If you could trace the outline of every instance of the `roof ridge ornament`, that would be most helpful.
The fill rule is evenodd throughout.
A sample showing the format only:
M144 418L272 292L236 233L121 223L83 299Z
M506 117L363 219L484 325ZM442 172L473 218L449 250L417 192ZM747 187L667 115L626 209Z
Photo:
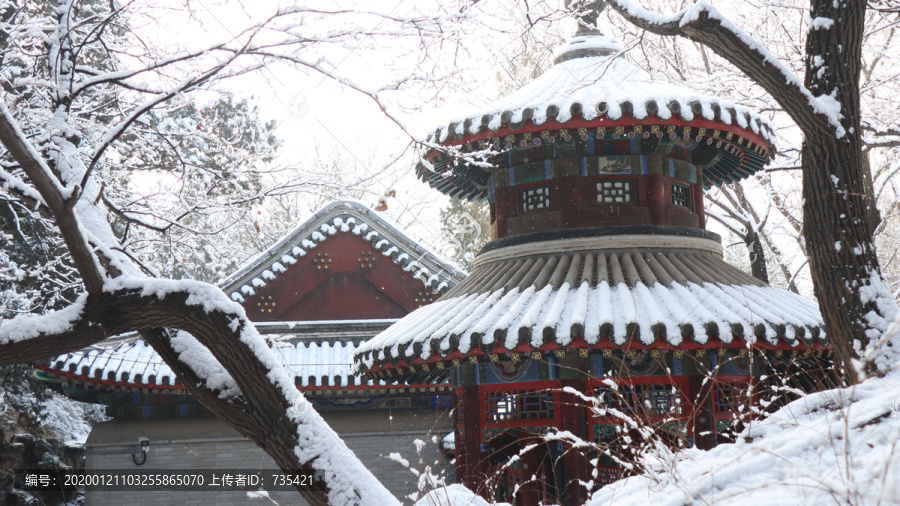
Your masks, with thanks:
M574 37L597 35L604 35L600 31L597 24L599 16L606 7L606 0L569 0L566 5L577 15L578 27Z
M568 7L577 15L578 27L573 37L565 44L555 51L554 65L577 58L587 57L608 56L620 52L624 49L620 43L615 37L603 35L597 27L598 18L606 6L606 2L602 0L569 0Z

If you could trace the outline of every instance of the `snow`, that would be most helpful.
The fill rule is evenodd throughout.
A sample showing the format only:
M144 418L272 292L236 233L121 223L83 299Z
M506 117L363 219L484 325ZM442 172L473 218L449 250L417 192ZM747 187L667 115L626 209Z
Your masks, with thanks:
M893 364L900 362L900 338L893 336L900 333L890 331L898 327L897 319L900 318L900 311L888 285L880 274L874 270L870 272L869 284L859 287L860 302L864 304L873 303L878 311L873 310L863 316L867 327L866 334L871 341L869 346L863 353L863 362L873 362L878 369L883 371ZM891 338L895 340L891 346L886 345ZM858 372L864 375L864 368L859 368Z
M589 502L589 506L626 505L738 504L743 505L774 504L896 504L900 494L900 385L900 369L894 369L881 378L869 378L857 386L810 394L787 405L763 420L750 424L735 444L722 444L709 451L687 449L675 454L660 452L644 459L649 471L643 475L624 479L598 490ZM900 322L895 321L887 334L887 340L900 344ZM900 366L895 356L894 367Z
M558 58L567 53L587 49L603 50L611 52L619 52L624 51L624 47L618 40L613 37L598 35L589 35L585 36L577 36L573 37L565 44L561 46L554 51L554 58Z
M734 124L760 135L770 143L775 140L770 123L748 108L720 99L701 94L689 89L654 81L648 74L627 62L621 54L612 55L579 57L557 63L532 82L485 108L454 115L438 130L437 141L444 143L452 135L475 135L482 131L484 122L489 130L495 131L508 123L518 123L524 120L526 110L531 110L531 121L538 126L551 119L549 108L559 109L554 119L559 123L564 124L576 118L572 111L573 106L580 106L580 117L589 121L604 115L615 121L623 116L623 104L628 103L632 105L632 115L637 119L645 119L649 116L648 104L655 103L657 116L665 121L677 114L686 121L695 121L694 104L700 104L702 119L718 120L727 125ZM558 51L565 52L583 47L592 48L621 49L621 45L611 37L599 36L575 37ZM472 120L468 130L463 130L466 119ZM720 117L716 118L713 105L721 111ZM674 103L678 106L676 114L669 106ZM501 117L505 114L510 115L508 122ZM456 125L452 132L449 125ZM729 110L736 112L734 118Z
M32 187L3 169L0 167L0 180L2 180L2 189L7 190L12 189L28 198L32 199L40 205L46 206L40 194Z
M20 128L18 123L12 115L6 105L5 96L5 91L0 97L0 113L13 130L13 135L21 139L31 158L37 162L41 171L46 174L54 186L56 191L65 199L69 198L72 194L72 189L63 187L56 178L43 157L28 140L30 138L24 134ZM26 195L42 203L43 200L38 192L30 185L4 171L0 173L5 181L4 186L8 185L22 192Z
M829 18L821 17L817 17L809 20L809 30L830 29L834 24L834 20Z
M489 503L485 500L464 486L459 484L453 484L448 486L435 489L427 494L415 503L414 506L489 506L496 503Z
M485 287L482 293L457 293L420 308L359 347L353 354L357 371L368 368L405 348L405 361L429 360L434 353L453 351L449 343L458 338L457 350L464 355L477 349L478 345L500 345L509 351L524 344L531 349L542 348L544 335L552 335L560 347L570 346L575 326L584 330L584 339L590 346L599 343L601 327L611 326L613 344L624 345L632 325L637 325L639 340L646 345L657 341L656 329L665 328L667 343L676 347L684 344L683 327L692 329L692 340L701 346L709 342L708 328L719 328L716 337L726 344L733 341L732 327L740 328L745 343L755 344L757 326L762 325L767 344L798 346L797 331L802 328L808 343L817 330L820 344L825 344L822 319L816 303L793 293L767 286L719 260L713 264L713 255L615 253L587 254L588 259L596 258L597 271L603 273L594 285L585 280L575 290L566 281L558 285ZM532 260L519 264L512 258L503 260L507 268L481 266L472 275L511 276L516 279L545 275L552 271L561 279L560 269L575 269L566 278L580 275L580 261L541 264ZM422 355L417 357L411 343L424 343ZM593 269L594 261L585 261L585 269ZM888 293L885 288L877 292L879 298ZM496 335L503 336L503 342L495 343ZM783 335L775 330L784 326ZM484 285L473 281L469 286ZM526 342L519 336L530 336Z
M409 460L402 457L400 453L396 452L390 452L387 458L398 463L405 468L409 468L410 464Z
M397 320L330 321L298 322L291 325L290 331L283 333L266 330L264 325L257 325L276 349L275 353L281 364L296 375L302 388L324 387L329 388L364 384L364 379L353 375L351 358L354 349L362 343L363 339L332 339L321 342L304 338L309 335L316 335L316 329L323 325L383 322L385 327ZM94 349L82 350L57 357L49 361L48 368L50 372L69 375L71 370L80 378L86 380L106 380L111 377L139 388L145 385L175 387L175 376L167 365L151 347L138 337L131 337ZM222 374L221 368L214 358L206 356L202 361L204 370L211 374ZM202 353L202 350L193 350L194 343L185 338L181 343L184 353Z
M442 258L403 234L397 225L359 203L354 201L339 201L328 205L296 228L269 249L247 262L234 273L222 280L219 285L236 300L240 293L251 296L256 292L254 288L261 288L289 270L285 265L293 265L297 263L296 257L304 256L307 250L314 248L336 235L347 233L363 237L385 256L392 257L393 261L409 272L413 266L423 263L431 268L428 272L434 273L430 279L415 276L427 287L437 286L436 292L440 293L455 286L466 274L455 264Z
M229 373L213 355L210 350L203 345L187 332L177 331L175 336L171 339L172 347L179 355L179 359L190 367L200 377L204 379L208 388L219 391L219 397L225 399L237 397L241 394L240 390ZM144 359L149 360L150 356Z
M450 432L441 439L441 446L443 449L454 450L455 448L455 432Z
M80 446L85 442L91 430L90 422L104 421L108 418L104 415L104 407L102 406L75 401L55 393L43 404L46 414L40 425L52 432L54 436L60 439L70 446Z
M271 498L268 492L261 488L257 491L247 491L246 494L248 499L255 500L260 500L265 499L271 502Z
M358 503L362 497L380 504L396 504L396 500L362 465L313 409L295 410L286 411L288 418L297 424L298 445L294 449L298 459L321 471L324 480L329 483L329 501L335 504ZM242 307L227 296L217 287L200 282L147 279L136 276L126 276L107 281L102 289L109 292L121 290L139 290L142 296L164 298L172 293L188 293L186 304L200 307L207 312L220 312L235 316L236 325L232 327L240 341L260 362L269 371L268 380L280 392L291 407L309 405L296 388L293 374L289 374L252 325L239 323L248 323ZM187 333L178 332L171 341L181 360L207 382L207 386L217 390L222 397L231 397L241 394L235 382L211 352ZM23 338L45 327L57 331L68 328L80 313L80 306L74 306L54 316L14 321L15 325L4 326L4 338ZM127 352L127 356L109 359L108 366L118 371L118 364L131 361L133 370L144 374L161 371L161 365L150 363L153 356L145 347L133 346ZM265 284L257 275L272 279L276 274L264 266L248 278L251 285L260 286ZM235 284L244 292L252 295L253 289L237 279ZM313 238L323 240L327 238L317 231L312 233ZM328 227L328 234L338 234L337 227ZM338 352L349 357L349 346ZM136 377L130 375L125 380L133 383ZM429 259L429 265L441 265ZM340 384L346 386L346 378Z
M27 314L21 315L9 320L5 320L0 327L0 345L17 342L43 335L59 334L73 329L80 318L88 297L84 293L71 305L63 309L55 311L51 310L41 315Z
M775 55L768 51L764 45L739 28L720 11L708 2L701 0L672 15L663 15L646 10L628 0L610 0L629 14L644 20L649 24L662 25L677 23L682 27L692 22L699 20L702 13L706 13L709 19L718 21L723 29L730 32L751 50L759 55L767 65L771 65L783 78L785 83L794 88L804 97L814 113L822 115L834 130L836 138L842 138L847 132L841 124L842 116L839 105L833 96L827 95L814 96L803 84L799 77ZM831 27L826 18L817 18L810 23L811 29L827 29Z

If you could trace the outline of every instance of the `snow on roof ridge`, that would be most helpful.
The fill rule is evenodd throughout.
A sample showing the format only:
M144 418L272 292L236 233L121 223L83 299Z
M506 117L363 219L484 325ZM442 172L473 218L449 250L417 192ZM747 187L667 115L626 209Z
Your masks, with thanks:
M596 347L605 336L616 346L624 346L633 331L644 345L653 345L664 328L666 345L678 347L687 344L705 346L714 336L725 346L732 344L732 332L747 344L759 343L765 346L787 345L792 348L828 345L819 320L812 315L816 308L815 303L792 293L769 286L734 285L712 282L697 284L693 282L628 286L622 283L613 285L604 280L598 286L583 288L587 281L576 287L564 286L558 289L548 285L539 290L530 287L524 291L500 289L480 294L463 294L425 306L361 345L354 352L355 368L359 372L391 360L430 360L439 354L443 357L456 352L464 356L501 347L510 351L525 345L532 351L541 349L548 334L552 342L561 347L571 346L574 336L583 332L584 347ZM612 309L604 315L577 310L586 303L594 307ZM635 310L635 300L639 301L640 312ZM603 328L612 332L607 337Z
M279 262L296 263L294 256L304 256L307 250L315 247L337 233L351 233L373 243L374 247L403 267L415 261L429 265L433 271L444 274L442 278L432 279L420 279L425 286L440 291L459 282L467 274L454 263L444 259L422 244L413 240L400 230L400 226L388 218L368 208L366 204L359 201L347 199L334 202L319 210L265 251L246 262L234 272L220 281L219 286L236 302L244 302L245 296L253 296L260 289L286 271L275 267ZM369 230L374 227L380 230Z
M88 380L104 382L112 381L136 388L148 385L178 387L175 374L154 350L136 334L132 334L127 338L108 343L100 349L93 348L76 351L50 359L42 368L83 377ZM333 387L365 384L366 380L352 373L352 351L367 339L364 335L333 339L313 339L287 331L281 336L266 335L267 340L289 344L276 347L275 353L284 364L296 370L302 387L316 386ZM317 321L313 322L291 322L300 325L319 325L337 323L336 321ZM380 324L394 323L395 319L370 320ZM371 322L368 320L353 320L357 322ZM314 378L312 386L309 380L310 376Z
M451 116L429 136L444 144L452 135L459 138L480 133L485 130L496 131L504 126L521 123L530 119L537 126L553 118L561 125L578 116L589 122L604 115L615 121L622 117L624 104L630 103L632 116L641 121L650 113L656 115L662 120L670 120L674 113L690 123L698 115L704 119L738 127L761 136L774 147L774 131L769 121L748 108L723 99L702 94L677 85L653 81L647 73L627 62L622 52L612 52L614 38L594 35L576 37L557 50L557 55L578 51L578 44L584 44L584 50L605 48L611 52L605 54L587 52L584 56L560 60L538 77L518 90L484 107ZM699 112L695 110L695 104L699 105Z
M624 51L624 47L617 38L600 34L590 34L586 35L576 35L555 50L553 54L555 63L558 63L559 59L565 55L572 53L577 53L584 50L591 50L608 54L616 53Z
M644 345L654 344L661 335L669 346L708 345L710 338L718 338L724 346L732 345L734 336L751 345L800 347L829 346L822 318L815 302L765 284L723 261L720 256L699 250L674 252L603 249L585 253L578 251L553 254L560 262L527 264L514 255L478 264L467 282L435 302L417 310L363 344L353 353L357 371L383 364L385 360L430 360L436 355L487 353L499 345L509 351L525 345L536 351L549 341L561 347L571 346L575 336L581 336L586 347L595 347L606 337L616 346L624 346L628 336L636 335ZM479 283L487 275L499 279L523 279L528 275L549 280L536 286ZM569 274L552 282L549 274L563 264ZM577 261L583 255L597 260ZM571 285L568 279L583 281Z

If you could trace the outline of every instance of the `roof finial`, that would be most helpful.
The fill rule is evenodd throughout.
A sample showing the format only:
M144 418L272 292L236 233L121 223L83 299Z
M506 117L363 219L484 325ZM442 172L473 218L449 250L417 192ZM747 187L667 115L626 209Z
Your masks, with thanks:
M559 63L578 58L586 57L605 56L623 51L621 44L612 37L604 37L597 27L598 17L605 8L607 3L603 0L568 0L568 7L576 14L578 22L578 28L573 38L557 50L554 63Z
M603 0L568 0L568 7L577 14L582 14L578 17L578 27L575 36L603 35L597 28L598 17L605 8L607 3Z

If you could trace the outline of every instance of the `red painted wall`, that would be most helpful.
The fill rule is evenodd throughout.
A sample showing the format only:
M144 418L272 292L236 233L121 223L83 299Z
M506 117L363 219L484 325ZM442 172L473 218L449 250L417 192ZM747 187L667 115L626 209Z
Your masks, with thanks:
M638 176L633 175L613 176L571 176L540 182L497 188L494 202L496 219L491 225L491 238L495 239L533 232L571 228L625 225L665 225L704 228L703 199L702 186L666 176L650 174ZM633 185L633 202L629 204L597 204L596 183L603 180L630 180ZM525 188L548 185L550 192L550 208L522 212L518 192ZM673 205L671 198L671 183L690 186L691 209Z
M412 278L416 270L408 273L363 238L350 233L338 232L298 259L298 262L276 277L243 304L251 321L301 321L394 318L398 318L438 298L420 280Z

